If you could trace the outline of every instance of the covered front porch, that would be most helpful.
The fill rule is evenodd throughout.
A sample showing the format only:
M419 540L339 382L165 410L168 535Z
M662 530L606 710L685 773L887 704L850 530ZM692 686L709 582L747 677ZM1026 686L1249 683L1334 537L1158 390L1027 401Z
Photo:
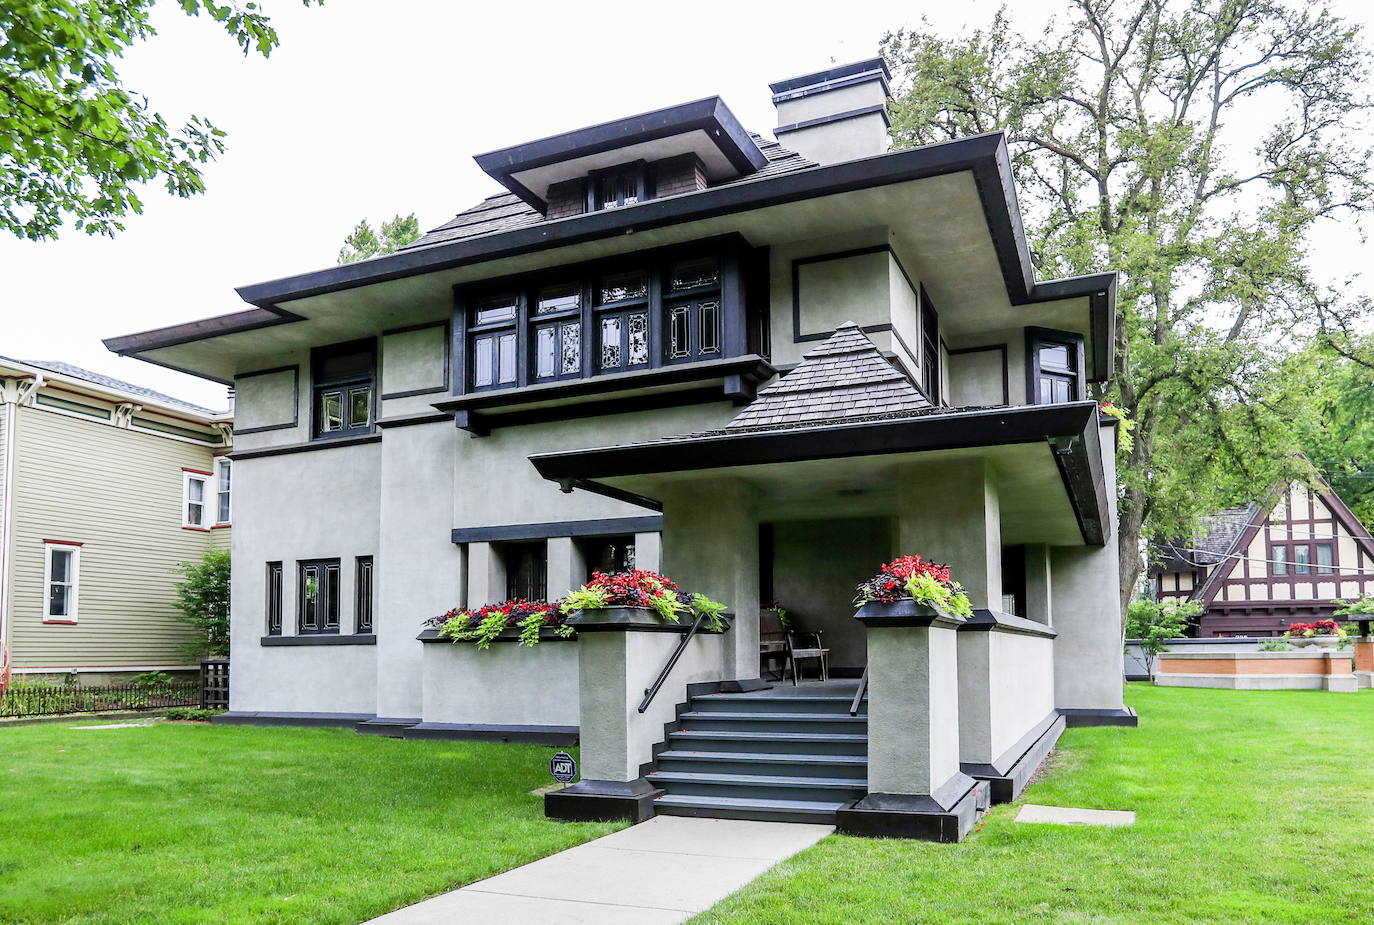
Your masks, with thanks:
M731 631L709 642L719 652L664 686L652 720L589 692L605 681L584 672L582 693L583 795L621 798L620 810L777 818L768 807L681 800L673 785L700 796L703 780L664 778L656 761L693 741L692 721L738 727L751 752L774 755L770 786L784 788L810 753L781 745L821 746L862 758L864 790L829 812L843 829L858 833L960 839L988 799L1012 799L1054 742L1069 710L1125 718L1121 700L1114 552L1105 546L1112 519L1112 456L1094 403L956 410L931 408L858 330L846 325L722 430L632 445L603 447L531 457L539 473L568 489L599 492L662 510L662 570L681 584L727 603L735 616ZM855 619L854 586L897 555L914 553L948 565L975 608L970 620L932 611L885 619ZM760 675L760 607L781 603L799 629L822 632L833 681L768 687ZM581 639L583 664L620 665L624 689L633 693L637 677L657 672L663 660L623 634L595 633ZM711 698L732 698L730 719L708 716ZM788 698L811 696L823 708L800 715ZM867 702L852 704L864 667L870 676ZM811 740L768 737L800 723ZM614 761L601 764L602 728ZM616 650L608 661L590 654L598 646Z

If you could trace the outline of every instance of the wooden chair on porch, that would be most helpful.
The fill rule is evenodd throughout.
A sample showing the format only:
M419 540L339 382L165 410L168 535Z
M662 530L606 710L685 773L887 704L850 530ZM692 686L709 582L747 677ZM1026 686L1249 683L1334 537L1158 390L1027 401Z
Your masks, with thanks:
M788 667L792 667L793 677L795 685L795 665L792 660L788 636L776 611L771 609L765 609L760 612L760 674L776 670L778 680L785 680Z
M801 660L815 660L817 664L817 681L828 681L828 659L829 649L821 646L821 632L790 632L786 634L789 659L792 665L794 687L797 683Z

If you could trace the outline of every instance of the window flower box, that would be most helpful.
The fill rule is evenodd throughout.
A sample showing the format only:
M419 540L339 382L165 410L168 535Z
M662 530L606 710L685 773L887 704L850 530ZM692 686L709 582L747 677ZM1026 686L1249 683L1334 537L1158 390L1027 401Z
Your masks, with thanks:
M1320 620L1312 623L1292 623L1282 637L1293 645L1299 647L1337 648L1347 640L1348 634L1335 620Z
M684 630L698 617L703 618L703 628L718 632L727 628L723 606L701 594L684 592L668 578L645 569L617 573L594 572L592 580L569 594L560 606L568 626L589 629L593 627L626 627L639 626L672 627L676 624Z
M972 608L963 587L952 580L947 566L923 560L919 555L906 555L882 565L880 573L859 585L854 603L857 608L856 618L868 625L907 626L929 625L935 621L960 623L972 616Z

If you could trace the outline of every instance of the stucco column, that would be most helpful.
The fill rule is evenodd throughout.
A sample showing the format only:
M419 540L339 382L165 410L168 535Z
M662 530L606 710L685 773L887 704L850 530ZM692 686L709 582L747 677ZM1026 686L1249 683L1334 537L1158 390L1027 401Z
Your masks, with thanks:
M869 677L869 791L900 794L931 794L948 782L959 771L959 696L957 679L955 627L948 625L923 627L869 627L867 636Z
M1025 584L1025 606L1026 612L1023 616L1033 621L1053 626L1051 563L1050 548L1044 544L1030 544L1025 547L1025 565L1026 569Z
M661 534L657 532L635 533L635 567L639 569L657 572L662 572L662 543Z
M583 555L572 537L552 537L547 540L546 596L550 600L556 600L582 585L586 567Z
M504 564L498 548L488 542L473 542L468 544L467 561L467 582L466 607L475 609L487 603L498 602L506 598L506 578Z
M1000 609L1002 592L1000 506L992 464L986 460L914 463L902 467L899 473L898 555L919 554L924 558L949 564L953 578L964 586L974 609Z
M699 592L724 604L735 616L732 630L725 635L724 679L747 681L759 678L759 553L755 490L739 479L719 479L678 486L663 493L663 572L686 590Z

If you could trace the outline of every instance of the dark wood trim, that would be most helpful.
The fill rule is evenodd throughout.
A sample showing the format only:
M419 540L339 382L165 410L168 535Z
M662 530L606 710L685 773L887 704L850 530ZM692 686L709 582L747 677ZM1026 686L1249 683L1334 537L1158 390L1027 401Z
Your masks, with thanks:
M232 430L233 436L240 436L286 429L293 429L299 426L300 408L300 364L282 366L237 374L234 379L234 386L237 387L238 380L289 371L293 373L292 386L292 420L288 423L267 425Z
M842 112L775 127L772 134L781 142L785 143L781 136L787 133L808 128L874 114L881 115L886 127L890 128L891 120L888 114L886 104L876 104Z
M651 516L611 518L592 520L535 523L463 528L453 528L451 538L453 543L519 541L536 540L557 537L613 536L638 533L661 532L664 520L660 514Z
M1007 613L985 609L974 610L974 615L959 626L959 632L984 632L991 631L1033 636L1052 639L1057 637L1058 633L1051 626Z
M800 267L810 264L840 260L886 252L894 262L919 301L920 295L917 286L889 243L880 244L792 259L791 264L791 292L793 335L793 343L801 343L827 339L832 335L833 331L803 334L801 328L800 283ZM873 325L861 326L860 330L867 334L890 332L901 342L890 321ZM919 354L911 354L909 346L902 342L903 348L919 362Z
M301 635L268 635L260 637L260 645L267 647L278 646L375 645L377 637L374 633L360 634L316 633Z
M578 744L578 726L524 726L497 724L457 724L421 722L407 727L400 731L400 738L407 740L416 739L489 742L554 746L574 746Z
M287 444L257 449L235 451L228 454L228 458L235 461L273 456L288 455L299 453L377 443L383 439L380 433L316 440L301 443Z
M442 412L422 412L411 414L380 418L376 422L377 427L383 430L422 424L437 423L448 423L453 416Z
M956 349L949 349L946 344L945 349L946 354L950 357L982 352L1000 351L1002 357L1001 361L1002 383L1002 405L1010 405L1009 380L1009 350L1006 343Z
M489 414L468 410L453 411L452 416L457 428L468 431L472 436L487 436L494 427L513 427L586 417L595 417L712 403L728 400L738 403L739 397L756 389L757 379L733 374L724 378L722 386L710 386L703 388L675 389L630 396L609 395L577 403Z
M1039 377L1041 370L1037 348L1046 344L1066 346L1075 352L1075 390L1078 394L1069 400L1079 402L1088 398L1086 384L1084 336L1076 332L1032 326L1025 326L1025 352L1026 404L1042 404L1039 388Z

